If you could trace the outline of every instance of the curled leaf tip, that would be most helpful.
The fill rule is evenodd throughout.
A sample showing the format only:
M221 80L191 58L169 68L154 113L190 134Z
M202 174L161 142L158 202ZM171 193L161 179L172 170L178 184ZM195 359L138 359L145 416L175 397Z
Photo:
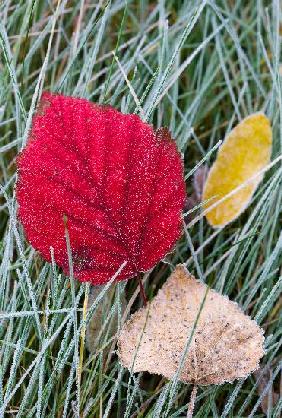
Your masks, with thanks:
M172 139L171 133L168 128L164 127L163 127L156 129L156 136L158 141L164 141L173 142L173 137Z

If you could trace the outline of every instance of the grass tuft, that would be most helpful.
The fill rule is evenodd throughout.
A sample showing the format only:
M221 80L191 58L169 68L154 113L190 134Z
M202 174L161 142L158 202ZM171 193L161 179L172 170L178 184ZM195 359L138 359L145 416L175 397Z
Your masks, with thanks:
M0 7L0 371L0 417L128 417L185 417L193 387L143 373L131 375L119 365L115 351L116 336L111 335L110 324L117 311L119 327L126 317L121 315L120 294L125 291L129 308L136 309L139 303L138 282L118 283L113 303L104 316L105 325L96 351L89 354L84 345L85 327L114 280L105 287L86 314L84 302L89 292L87 285L69 281L54 264L46 264L25 240L17 219L14 186L16 178L16 157L26 143L34 111L43 89L84 97L95 102L110 104L125 112L134 112L157 127L168 126L184 157L188 195L191 191L191 175L199 165L212 163L221 140L232 127L250 113L263 110L270 119L273 129L273 148L272 161L277 160L268 170L248 209L238 220L222 230L214 231L207 225L199 208L194 211L196 217L171 254L143 279L148 297L153 296L177 263L185 263L192 273L240 304L246 313L257 320L266 332L266 353L259 371L245 380L216 387L199 388L195 401L194 417L280 417L282 410L282 402L275 402L281 376L279 353L281 349L281 284L282 237L281 230L282 173L281 160L282 138L281 40L281 6L278 0L267 1L183 0L114 0L93 2L86 0L55 1L33 0L2 0Z

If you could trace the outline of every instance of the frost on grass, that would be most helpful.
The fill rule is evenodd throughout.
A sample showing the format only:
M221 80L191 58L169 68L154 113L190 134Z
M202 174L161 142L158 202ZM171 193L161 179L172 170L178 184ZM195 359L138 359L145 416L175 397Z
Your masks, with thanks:
M184 212L190 212L185 215L185 221L187 224L192 221L195 216L194 207L195 207L201 203L204 185L208 174L208 166L204 164L203 165L197 168L194 174L193 179L192 186L193 184L193 190L190 196L187 196L185 202L184 208Z
M109 317L109 313L111 310L111 306L114 298L115 288L114 286L111 286L105 294L102 303L99 303L87 327L86 338L86 344L87 348L90 352L94 353L99 345L103 341L102 337L107 334L109 340L113 336L118 332L118 309L115 309ZM99 286L91 286L90 291L88 302L88 308L92 307L91 306L104 289L105 285L101 285ZM121 314L123 314L126 308L126 300L124 292L121 292L120 297L120 304ZM106 352L111 347L108 344Z
M118 280L127 279L151 268L171 250L181 233L181 214L185 197L185 186L183 176L183 165L175 144L166 129L155 131L135 114L123 114L110 107L95 105L87 100L45 93L34 118L28 144L18 159L19 179L17 185L17 195L20 216L28 241L50 262L50 247L54 247L55 262L68 274L69 266L66 248L64 219L66 218L73 260L74 276L82 281L89 281L93 284L101 284L110 279L123 262L127 261L126 267L119 276Z
M183 382L203 385L218 384L245 377L258 368L260 358L264 355L263 345L264 339L262 329L252 320L241 311L237 304L213 290L207 290L207 286L194 278L183 266L179 265L155 298L144 308L137 311L125 325L122 330L119 340L119 356L122 364L135 372L146 371L162 375L170 379L176 374L188 339L191 334L204 297L206 296L189 348L186 358L181 368L179 377Z
M216 160L209 173L204 188L203 197L203 201L208 201L205 205L206 209L212 208L206 214L207 219L210 224L215 227L222 227L236 219L245 209L249 204L253 194L262 178L260 171L265 168L270 161L272 145L272 132L269 120L263 113L256 113L246 118L232 130L226 138L218 153ZM234 194L218 204L216 203L235 190Z

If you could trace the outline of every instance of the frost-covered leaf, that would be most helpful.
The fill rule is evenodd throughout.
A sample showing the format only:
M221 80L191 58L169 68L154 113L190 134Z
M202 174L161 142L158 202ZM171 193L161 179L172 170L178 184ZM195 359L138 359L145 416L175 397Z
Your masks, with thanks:
M192 332L199 310L200 314L189 348L186 358L182 366L179 378L185 382L203 385L218 384L244 377L258 368L260 358L264 355L263 344L264 339L262 329L252 320L241 311L237 304L213 290L208 291L202 310L200 311L201 304L206 294L207 286L196 279L180 264L153 300L145 307L134 313L124 326L119 337L119 355L121 363L135 372L146 371L162 375L170 379L174 376L178 369L185 346Z
M261 400L261 408L266 417L267 416L269 408L269 404L272 405L276 405L279 400L281 397L279 393L275 391L273 385L271 385L270 390L265 393L265 389L266 389L272 377L273 371L269 367L262 370L264 371L259 370L254 373L254 376L257 381L257 389L258 393L260 396L264 394L264 395Z
M82 281L89 281L93 284L101 284L110 279L125 260L127 265L118 276L118 280L131 278L139 272L149 270L170 251L181 233L181 214L185 197L182 161L176 147L167 130L163 129L154 132L151 126L133 114L123 114L110 107L100 106L83 99L45 93L33 122L28 144L18 159L19 179L17 185L17 197L19 205L19 217L22 222L28 241L50 262L50 247L54 247L55 262L68 273L69 269L65 238L64 218L67 219L67 226L70 238L75 277Z
M271 154L272 142L272 132L269 120L263 113L256 113L246 118L233 129L226 138L218 153L216 160L210 170L204 187L203 200L208 201L205 205L206 210L213 205L215 206L206 213L206 217L211 226L222 227L236 219L246 208L250 202L253 194L262 178L262 174L257 174L269 163ZM237 188L238 188L234 194L218 204L216 203ZM249 183L240 188L240 186L246 182ZM248 182L254 176L256 177L249 182Z

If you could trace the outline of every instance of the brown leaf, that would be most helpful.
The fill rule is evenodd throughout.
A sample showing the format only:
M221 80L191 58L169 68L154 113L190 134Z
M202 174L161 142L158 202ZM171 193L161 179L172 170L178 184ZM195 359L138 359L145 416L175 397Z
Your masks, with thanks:
M195 172L193 178L193 185L194 191L196 195L198 203L199 201L201 203L204 186L205 183L208 175L209 169L207 165L203 164L202 166L198 167L198 168Z
M186 197L185 201L184 210L185 217L184 217L186 224L188 224L194 219L195 215L196 212L194 211L193 210L194 207L198 205L198 201L194 192L193 192L191 196L187 197ZM191 211L191 213L187 213L190 211Z
M259 371L255 372L254 376L258 382L258 387L257 387L259 395L261 395L264 391L270 380L272 376L272 370L268 367L263 370L263 372ZM271 387L267 394L262 398L261 403L261 408L263 412L263 413L267 415L268 411L268 406L270 402L272 405L276 405L280 398L279 394L274 391L273 387Z
M137 311L123 327L119 340L119 356L122 364L135 372L146 371L162 375L170 379L174 376L178 368L186 343L190 336L202 302L208 287L190 275L183 265L179 265L172 274L158 294L146 307ZM219 384L239 378L245 377L258 368L260 358L264 355L263 344L264 339L262 329L252 320L241 311L237 304L213 290L209 290L202 310L184 363L179 377L183 382L203 385L214 384Z

